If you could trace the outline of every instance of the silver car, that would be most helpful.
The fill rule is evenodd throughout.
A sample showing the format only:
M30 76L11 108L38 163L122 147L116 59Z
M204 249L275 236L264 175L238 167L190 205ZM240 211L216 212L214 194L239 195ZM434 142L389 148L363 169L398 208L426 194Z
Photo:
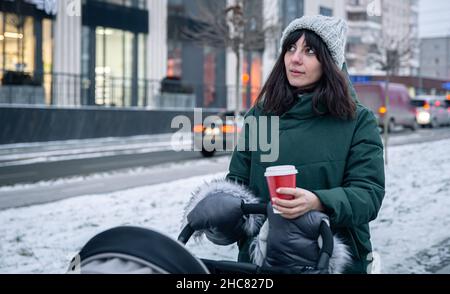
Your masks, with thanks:
M416 108L416 119L418 124L425 127L426 126L433 128L450 124L450 115L448 109L446 100L444 96L432 96L425 95L421 96L418 96L411 100L411 102Z

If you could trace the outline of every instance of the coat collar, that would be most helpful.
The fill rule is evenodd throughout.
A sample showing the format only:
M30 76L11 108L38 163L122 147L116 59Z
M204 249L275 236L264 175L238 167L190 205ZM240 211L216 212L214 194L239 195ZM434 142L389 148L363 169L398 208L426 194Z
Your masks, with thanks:
M305 93L301 93L297 95L298 101L294 106L280 117L281 121L294 119L295 120L306 120L321 116L329 112L325 103L319 102L316 108L321 114L315 113L313 106L313 98L315 94L314 92L307 92ZM344 63L342 70L346 78L349 88L350 94L353 99L356 103L359 103L356 91L355 90L350 79L347 68L347 65ZM280 126L281 129L285 128L289 128L290 122L285 127L282 122Z

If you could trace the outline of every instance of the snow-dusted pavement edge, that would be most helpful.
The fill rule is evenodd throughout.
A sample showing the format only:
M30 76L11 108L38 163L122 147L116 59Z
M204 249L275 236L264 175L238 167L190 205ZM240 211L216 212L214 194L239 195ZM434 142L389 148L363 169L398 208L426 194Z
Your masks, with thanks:
M196 177L155 185L137 188L101 195L88 195L43 205L0 211L0 273L63 273L74 254L92 237L103 230L120 225L132 225L156 229L174 238L179 234L183 209L193 190L199 185L218 177L223 177L225 173ZM386 169L386 196L378 218L371 225L373 248L381 258L381 272L386 273L425 273L430 272L448 258L448 254L436 249L450 237L448 230L450 222L450 139L428 143L393 147L389 149L390 164ZM196 256L214 259L235 259L237 254L237 246L219 247L206 242L202 245L189 242L188 247Z

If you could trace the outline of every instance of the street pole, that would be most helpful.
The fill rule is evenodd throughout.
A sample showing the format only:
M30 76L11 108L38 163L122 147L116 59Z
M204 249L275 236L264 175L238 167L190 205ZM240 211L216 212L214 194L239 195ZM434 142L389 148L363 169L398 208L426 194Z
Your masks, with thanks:
M450 40L450 29L449 27L447 37L445 38L446 48L446 77L447 79L450 78L449 71L449 49L448 45Z
M390 109L389 104L389 91L388 93L389 87L389 69L386 69L386 73L385 92L385 106L386 110L384 118L384 140L385 160L385 164L387 167L388 163L388 130Z
M423 86L422 69L422 65L423 67L422 60L422 40L420 40L419 43L419 48L420 52L419 61L419 93L418 93L419 95L423 94Z

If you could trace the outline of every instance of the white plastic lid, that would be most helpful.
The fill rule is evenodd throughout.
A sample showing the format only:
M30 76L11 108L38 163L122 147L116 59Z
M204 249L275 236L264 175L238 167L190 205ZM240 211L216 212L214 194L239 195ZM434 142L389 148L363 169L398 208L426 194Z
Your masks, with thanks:
M295 166L289 165L285 165L281 166L278 166L268 167L264 175L267 177L272 176L282 176L294 174L297 174L298 172Z

